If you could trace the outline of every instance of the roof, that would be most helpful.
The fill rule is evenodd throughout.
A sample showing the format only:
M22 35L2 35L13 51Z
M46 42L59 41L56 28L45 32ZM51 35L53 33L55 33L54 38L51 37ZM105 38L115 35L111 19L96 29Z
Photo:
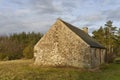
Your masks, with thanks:
M60 19L59 20L61 21L70 29L75 33L81 38L89 45L91 46L89 47L96 48L101 48L103 49L106 48L99 43L93 38L86 33L82 30L64 21Z

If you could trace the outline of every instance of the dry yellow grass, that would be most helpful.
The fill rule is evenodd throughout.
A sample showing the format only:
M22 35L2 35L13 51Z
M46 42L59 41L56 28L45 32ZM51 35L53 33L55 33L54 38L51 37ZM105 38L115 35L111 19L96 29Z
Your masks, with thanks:
M112 64L108 65L108 67L102 70L97 72L98 71L93 72L87 71L80 71L79 69L71 68L53 68L51 67L41 68L38 66L34 66L33 63L35 61L31 60L14 60L12 61L0 61L0 80L120 80L120 65L118 64Z

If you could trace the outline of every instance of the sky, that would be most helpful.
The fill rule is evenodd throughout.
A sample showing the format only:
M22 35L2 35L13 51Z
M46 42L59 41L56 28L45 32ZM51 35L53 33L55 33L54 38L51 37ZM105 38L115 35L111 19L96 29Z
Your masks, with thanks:
M120 0L0 0L0 35L6 35L14 33L27 32L33 32L31 31L37 32L46 33L51 26L55 22L57 18L60 18L69 23L82 29L84 27L88 27L89 29L89 33L92 33L92 31L97 30L100 26L104 26L104 25L108 20L112 20L113 21L113 25L119 28L120 28Z

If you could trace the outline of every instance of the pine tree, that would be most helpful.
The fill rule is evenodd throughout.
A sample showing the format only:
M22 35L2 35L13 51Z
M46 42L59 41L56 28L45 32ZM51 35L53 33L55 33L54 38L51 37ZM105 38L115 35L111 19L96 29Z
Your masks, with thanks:
M115 46L116 48L115 39L116 35L115 37L116 31L117 28L112 25L113 22L109 20L110 21L107 21L104 28L100 27L98 30L94 31L93 32L93 38L94 38L106 47L107 55L107 59L109 63L110 60L111 62L115 54L114 51L115 53Z

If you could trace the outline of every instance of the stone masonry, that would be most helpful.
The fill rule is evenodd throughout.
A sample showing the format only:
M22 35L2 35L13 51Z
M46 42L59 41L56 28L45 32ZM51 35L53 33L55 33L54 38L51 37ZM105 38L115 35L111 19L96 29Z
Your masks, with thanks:
M92 60L92 57L94 57L94 54L96 54L96 53L94 53L94 51L92 51L92 48L90 47L90 45L87 44L84 40L77 35L71 29L69 29L69 27L68 27L61 20L58 19L55 24L52 25L52 26L49 30L41 39L35 46L34 48L35 65L40 65L40 66L73 66L73 67L79 67L79 68L91 68L94 65L95 66L100 64L98 62L100 62L99 60L101 60L97 58ZM94 62L94 64L90 62ZM91 52L93 52L93 54ZM95 61L97 61L97 63ZM104 60L103 60L104 63ZM97 60L98 59L98 61ZM103 49L104 50L104 49ZM104 53L103 53L104 54ZM103 56L104 57L104 56ZM93 61L94 60L94 61ZM97 63L98 63L98 64Z

